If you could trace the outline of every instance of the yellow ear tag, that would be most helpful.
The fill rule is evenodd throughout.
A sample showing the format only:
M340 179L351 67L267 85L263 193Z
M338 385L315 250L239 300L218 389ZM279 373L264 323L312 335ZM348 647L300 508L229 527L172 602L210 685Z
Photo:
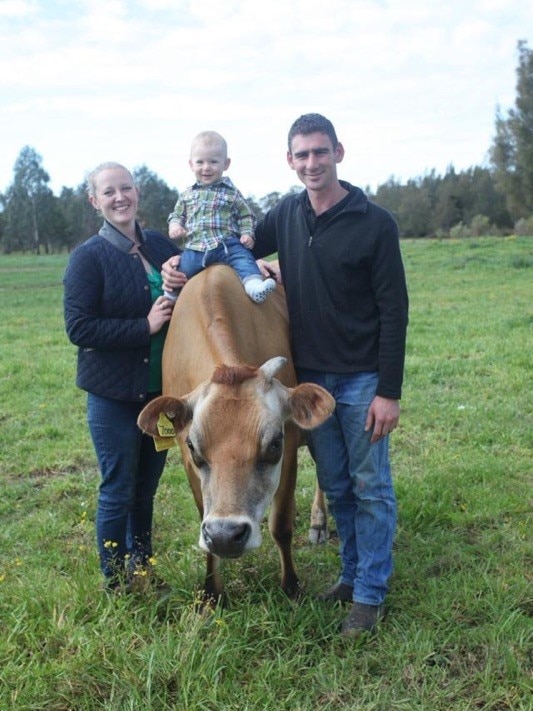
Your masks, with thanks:
M166 450L176 445L175 434L175 430L172 422L167 417L165 413L161 412L158 419L157 428L159 434L153 437L156 451L161 451Z

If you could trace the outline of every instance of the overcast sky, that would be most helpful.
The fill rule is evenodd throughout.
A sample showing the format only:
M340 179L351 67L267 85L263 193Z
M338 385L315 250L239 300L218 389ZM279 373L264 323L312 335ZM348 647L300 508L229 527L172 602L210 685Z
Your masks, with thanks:
M524 38L531 48L533 3L520 0L237 0L0 0L0 193L13 181L13 166L22 146L29 145L41 155L54 192L81 184L88 169L105 160L117 160L132 169L143 164L180 191L193 181L188 164L190 140L203 129L217 130L226 137L232 162L228 174L245 195L263 196L273 191L284 191L299 182L286 163L286 136L292 121L305 112L321 112L332 120L347 153L338 175L358 186L375 188L392 176L403 182L434 169L442 175L451 163L458 170L485 164L494 133L496 109L499 104L505 114L514 104L516 93L517 41Z

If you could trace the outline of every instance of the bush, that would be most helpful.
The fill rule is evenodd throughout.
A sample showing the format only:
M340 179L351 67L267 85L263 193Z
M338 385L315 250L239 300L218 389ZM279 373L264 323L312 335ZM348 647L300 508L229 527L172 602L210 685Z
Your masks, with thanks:
M491 234L491 226L489 218L484 215L478 214L473 217L471 222L470 227L471 236L482 236Z
M533 216L526 218L522 218L515 224L514 229L514 233L518 236L533 236Z
M471 236L469 228L461 221L450 228L449 236L453 239L459 239Z
M465 224L461 221L452 227L449 234L450 238L456 239L485 236L498 236L499 232L498 228L492 224L487 216L480 214L476 214L468 225Z

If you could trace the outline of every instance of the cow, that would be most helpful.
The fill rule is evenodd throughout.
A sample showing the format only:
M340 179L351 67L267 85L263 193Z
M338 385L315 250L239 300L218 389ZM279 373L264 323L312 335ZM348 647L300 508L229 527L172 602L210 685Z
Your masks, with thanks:
M185 285L175 305L163 352L163 394L148 403L139 415L138 425L145 432L157 438L162 414L171 425L181 450L183 462L201 520L199 546L206 554L206 574L202 596L205 603L213 606L224 601L224 589L220 569L220 558L237 558L261 544L261 522L270 503L269 530L279 550L281 566L281 587L289 597L296 597L301 590L292 559L297 453L302 429L312 429L326 420L334 409L334 400L326 390L312 383L297 384L290 354L287 312L283 289L280 285L262 304L254 304L246 294L234 270L225 265L214 265L202 271Z

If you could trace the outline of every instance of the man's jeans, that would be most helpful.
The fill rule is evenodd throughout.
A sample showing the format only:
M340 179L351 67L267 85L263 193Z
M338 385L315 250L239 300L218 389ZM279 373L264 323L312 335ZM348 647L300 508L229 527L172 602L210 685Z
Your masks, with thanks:
M87 418L102 477L99 490L96 524L97 541L101 567L105 577L112 580L123 575L125 559L129 556L129 566L146 565L152 554L152 534L153 501L166 459L166 451L156 452L153 439L141 432L137 425L137 418L144 404L113 400L88 393Z
M339 537L342 565L341 582L354 586L354 601L376 605L383 603L392 569L392 546L396 523L396 505L389 460L389 440L388 436L370 445L371 432L364 431L368 409L375 395L378 377L375 373L338 374L298 369L298 382L315 382L330 392L337 402L334 413L323 425L307 433L310 451L316 463L319 485L326 495L330 511L335 520Z
M213 249L206 252L187 249L182 253L180 260L179 270L185 274L189 278L193 276L207 266L218 263L226 264L232 267L237 273L242 282L252 276L262 276L252 254L237 238L230 237Z

